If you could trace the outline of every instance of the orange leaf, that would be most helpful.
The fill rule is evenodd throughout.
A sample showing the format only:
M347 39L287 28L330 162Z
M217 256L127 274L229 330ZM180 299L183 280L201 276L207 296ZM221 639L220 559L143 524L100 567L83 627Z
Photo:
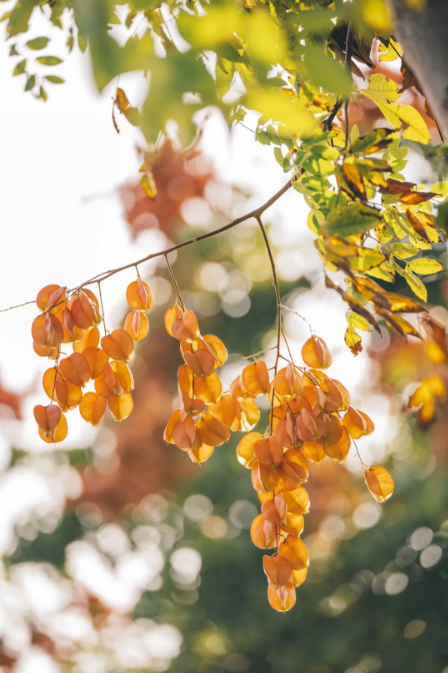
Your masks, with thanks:
M124 328L129 334L134 341L139 341L144 339L149 334L149 321L147 315L143 312L135 310L127 314L124 323Z
M59 368L64 378L75 386L84 387L91 377L91 371L89 363L86 357L82 354L76 352L60 361Z
M32 336L34 341L38 344L47 348L54 348L59 346L63 341L64 334L62 325L59 319L50 312L38 316L33 322L32 327Z
M83 353L84 350L89 347L97 348L100 340L100 334L98 329L99 328L95 327L91 329L84 332L80 340L73 344L73 350L76 352Z
M265 362L261 360L257 360L256 362L245 367L242 373L242 382L246 390L253 395L265 394L269 394L271 387L268 370Z
M370 492L377 502L384 502L392 495L394 488L394 482L392 477L386 469L382 467L372 467L364 470L365 481Z
M111 359L125 362L130 360L133 354L134 348L134 342L128 332L123 329L116 329L111 334L106 336L101 339L101 346L106 353Z
M296 604L296 592L293 584L289 582L286 585L278 587L277 589L273 589L268 585L268 599L272 608L280 612L285 612L291 609Z
M148 311L154 306L154 300L151 288L147 283L138 278L138 280L134 281L128 285L126 292L126 298L129 305L132 309L139 311Z
M49 432L45 432L40 426L38 429L40 437L47 443L58 443L64 440L68 433L68 428L66 418L62 413L59 422L55 428Z
M318 369L326 369L332 364L332 357L326 344L321 338L313 335L305 343L302 349L302 358L307 366Z
M253 544L259 548L266 549L274 548L277 543L277 533L276 526L266 520L263 514L259 514L253 521L250 529L250 533Z
M112 415L115 421L121 421L128 417L132 411L133 407L133 401L131 393L125 391L124 393L118 396L112 396L108 398L107 402Z
M301 570L309 566L309 556L307 548L301 539L292 535L288 535L285 542L282 543L279 548L279 555L289 560L292 570Z
M83 351L82 355L87 361L89 365L92 379L98 378L105 370L109 361L109 358L105 351L101 349L93 347L88 347Z
M197 428L204 443L213 447L221 445L230 438L230 430L218 419L214 417L209 413L205 412L198 421Z
M106 399L93 392L87 392L82 398L79 408L82 418L87 422L95 427L100 424L106 409Z

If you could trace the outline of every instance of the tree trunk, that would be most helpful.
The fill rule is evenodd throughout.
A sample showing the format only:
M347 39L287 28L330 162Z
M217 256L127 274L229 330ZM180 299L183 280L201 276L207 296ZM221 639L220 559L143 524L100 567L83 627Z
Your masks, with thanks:
M448 138L448 0L426 0L423 7L419 9L412 9L407 7L406 0L388 0L395 16L394 23L394 34L403 48L405 58L413 71L446 138Z

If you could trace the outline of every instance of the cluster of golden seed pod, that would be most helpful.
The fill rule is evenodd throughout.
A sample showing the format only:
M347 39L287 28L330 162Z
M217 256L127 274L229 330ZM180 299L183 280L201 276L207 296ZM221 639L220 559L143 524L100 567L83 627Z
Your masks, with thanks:
M44 390L50 400L50 405L37 405L33 410L41 438L48 443L58 443L66 438L68 431L66 412L78 408L83 419L93 426L99 425L108 406L114 420L120 421L129 416L133 408L132 392L134 385L133 376L128 364L134 354L134 343L146 337L149 331L147 312L154 304L151 287L139 277L127 287L126 298L131 310L126 317L123 329L117 329L100 337L99 326L103 319L98 298L90 289L84 287L67 294L67 288L56 285L46 286L37 294L36 303L41 312L32 325L33 348L38 355L54 361L54 365L45 371L42 382ZM69 354L65 352L71 343L73 352ZM93 384L93 390L85 390L89 383Z
M331 355L324 341L316 336L310 337L303 346L302 357L306 367L298 367L291 362L276 372L272 382L265 361L257 360L243 368L242 373L231 384L228 392L224 392L216 371L226 360L227 352L223 343L213 335L201 336L197 318L192 311L177 305L169 309L165 316L165 325L169 334L180 341L180 350L185 363L178 368L178 388L183 406L174 412L165 430L165 440L188 452L193 462L203 462L211 456L215 447L227 442L233 430L246 432L237 447L238 461L251 470L253 484L261 503L261 513L255 518L251 527L251 537L257 547L276 550L272 556L264 555L263 564L268 580L268 599L273 608L280 611L290 610L296 600L296 589L306 578L309 565L308 551L300 536L304 527L303 515L309 511L309 496L304 486L309 474L309 461L320 464L326 457L339 462L345 461L353 441L373 432L375 426L366 413L352 407L349 391L338 380L330 378L324 371L332 364ZM393 492L392 476L382 467L368 468L364 466L365 481L376 501L384 502ZM270 424L264 433L251 431L261 416L255 398L260 395L266 395L271 403Z

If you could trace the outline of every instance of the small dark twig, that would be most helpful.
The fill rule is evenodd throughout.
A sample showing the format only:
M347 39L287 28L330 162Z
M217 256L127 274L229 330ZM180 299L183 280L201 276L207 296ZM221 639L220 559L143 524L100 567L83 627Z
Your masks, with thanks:
M345 70L349 75L351 72L351 63L353 47L353 26L351 21L348 26L346 40ZM330 114L327 119L323 122L324 128L328 131L332 130L333 121L341 108L344 102L344 98L338 98Z

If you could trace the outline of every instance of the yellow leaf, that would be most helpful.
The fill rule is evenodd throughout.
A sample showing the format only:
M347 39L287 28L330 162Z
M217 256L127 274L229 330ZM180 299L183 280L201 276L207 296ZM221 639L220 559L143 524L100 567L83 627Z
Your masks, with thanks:
M383 502L389 498L392 494L394 489L394 482L392 477L386 469L381 467L373 467L365 470L364 473L366 483L369 490L372 495L377 502Z
M413 299L409 297L393 293L387 293L386 296L389 303L388 309L394 313L417 313L425 310L424 307Z
M348 316L347 319L354 327L358 329L362 329L364 331L369 332L370 328L369 324L366 319L361 316L358 314L354 313L350 313L350 319Z
M448 195L448 182L436 182L430 189L431 192L435 192L441 195L439 196L443 198Z
M368 275L385 281L391 283L395 282L395 274L389 263L387 261L382 264L367 271L366 272Z
M431 139L430 133L426 124L419 112L414 108L408 105L401 105L394 103L384 103L377 100L373 97L369 96L377 105L385 117L395 129L400 129L403 123L407 126L403 132L404 138L423 144L428 144Z
M443 268L443 264L435 259L425 258L418 258L408 263L408 266L416 273L423 275L427 275L434 274L440 272Z
M353 352L351 353L356 354L362 351L361 338L353 328L349 325L345 333L344 339L348 347Z
M140 185L141 184L146 194L153 200L157 194L157 189L155 181L151 172L147 172L140 181Z
M250 21L246 21L246 30L245 39L249 56L267 64L276 63L282 63L286 55L286 47L283 36L274 23L268 13L262 12L254 12L251 16Z
M368 249L360 248L356 257L350 257L348 258L352 266L352 268L358 271L366 271L378 266L386 260L386 256L384 254L374 250Z
M299 137L309 135L318 122L314 118L312 114L301 104L295 101L282 91L270 88L265 88L258 86L250 90L246 96L246 105L252 109L262 113L262 119L266 121L271 119L275 122L280 122L284 127L285 132L294 136Z
M378 31L382 33L388 33L391 29L391 21L387 6L384 0L363 0L361 7L361 15L366 24L375 31Z
M375 74L370 77L368 89L361 92L378 103L387 104L398 99L402 95L398 93L398 85L393 81L380 74Z
M403 50L398 42L395 42L391 37L389 40L389 48L382 44L380 44L379 49L380 55L379 60L382 62L391 62L396 60L402 56Z
M393 243L390 247L394 255L399 259L404 259L415 256L420 250L416 247L411 245L400 243Z
M395 330L402 336L406 338L407 335L411 335L416 337L420 339L422 338L419 332L406 320L400 316L377 308L377 312L384 318L389 327Z
M407 269L403 275L406 281L415 295L421 299L426 302L427 300L427 290L425 286L422 281L409 270Z

